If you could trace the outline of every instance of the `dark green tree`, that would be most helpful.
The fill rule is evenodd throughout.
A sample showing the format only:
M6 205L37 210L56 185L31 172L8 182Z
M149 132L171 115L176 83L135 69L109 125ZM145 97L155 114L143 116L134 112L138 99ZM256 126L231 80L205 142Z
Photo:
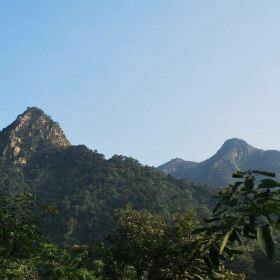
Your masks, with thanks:
M22 193L12 198L2 195L0 197L0 279L7 280L19 279L20 280L44 279L57 280L78 280L82 279L87 280L94 280L98 279L95 273L91 270L87 269L89 259L89 252L86 247L80 246L75 246L72 250L60 249L55 245L46 242L40 231L40 221L43 214L50 211L51 207L38 206L33 195L26 193Z
M109 238L109 248L105 260L105 279L116 280L124 279L137 280L169 280L192 279L212 279L209 267L202 261L198 259L192 261L192 253L196 248L197 243L201 237L191 233L198 227L198 221L197 217L193 211L189 211L184 214L177 214L173 215L167 220L160 216L152 214L146 211L138 211L130 209L125 209L117 212L116 218L117 222L117 232ZM215 274L216 279L243 279L243 276L232 273L221 267L221 272Z
M210 225L197 230L193 233L202 234L202 239L197 243L198 248L193 256L193 261L199 257L204 259L205 261L213 271L219 271L221 261L231 260L237 255L243 253L243 249L247 245L249 241L256 241L261 249L268 259L272 260L275 253L275 249L276 237L279 236L280 222L280 183L274 180L275 174L268 172L255 170L244 172L238 172L232 176L240 180L235 183L220 191L217 197L218 201L213 211L213 217L205 221Z

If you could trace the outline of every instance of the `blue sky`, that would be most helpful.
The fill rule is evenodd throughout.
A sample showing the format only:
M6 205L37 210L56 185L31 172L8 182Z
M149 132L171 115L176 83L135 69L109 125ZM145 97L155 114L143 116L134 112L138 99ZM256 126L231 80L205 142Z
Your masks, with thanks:
M70 141L74 144L85 144L109 157L114 154L122 154L136 158L145 164L157 165L177 156L189 160L201 161L212 155L227 138L239 137L255 146L266 149L280 149L280 131L279 127L280 113L280 1L240 0L171 0L140 0L97 1L91 0L25 0L1 0L0 5L0 128L5 127L28 106L38 106L60 123Z

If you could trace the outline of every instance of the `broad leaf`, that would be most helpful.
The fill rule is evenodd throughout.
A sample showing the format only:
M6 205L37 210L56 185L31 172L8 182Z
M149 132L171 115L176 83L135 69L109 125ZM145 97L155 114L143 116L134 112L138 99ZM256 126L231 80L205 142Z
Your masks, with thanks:
M232 229L228 231L225 235L223 239L222 243L220 247L220 254L221 256L223 252L225 247L226 247L226 246L231 235L233 231L233 229Z
M269 225L267 224L265 225L259 226L257 230L257 239L260 247L268 258L271 259L273 259L274 251L274 243L271 234L271 230Z
M276 177L276 174L271 172L264 171L258 170L252 170L253 173L265 176L272 177Z
M263 179L259 185L258 188L270 188L279 187L280 185L280 183L272 179Z
M216 246L215 246L211 247L211 248L209 252L209 256L211 263L213 267L218 267L220 263L220 260L219 251Z

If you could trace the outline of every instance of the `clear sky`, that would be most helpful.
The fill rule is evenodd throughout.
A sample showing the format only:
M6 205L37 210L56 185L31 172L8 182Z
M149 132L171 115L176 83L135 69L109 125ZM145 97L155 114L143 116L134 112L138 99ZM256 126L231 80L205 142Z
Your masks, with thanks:
M60 123L70 141L74 144L85 144L109 157L114 154L122 154L136 158L144 164L157 165L177 156L189 160L201 161L212 155L226 139L234 137L242 138L254 146L266 149L280 149L280 0L273 0L140 0L43 0L0 0L0 127L4 128L28 106L38 106Z

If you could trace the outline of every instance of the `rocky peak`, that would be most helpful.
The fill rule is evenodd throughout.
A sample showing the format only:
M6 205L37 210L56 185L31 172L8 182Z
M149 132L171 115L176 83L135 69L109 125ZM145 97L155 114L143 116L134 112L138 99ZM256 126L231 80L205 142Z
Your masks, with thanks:
M43 147L52 146L60 148L69 146L70 144L59 125L55 122L39 108L33 107L29 107L27 110L17 117L15 121L0 132L0 154L4 159L13 161L16 164L25 164L29 156L35 151Z
M247 142L241 139L236 138L232 138L227 140L226 140L223 145L222 148L226 149L235 148L246 148L251 147Z
M198 165L198 162L186 161L180 158L175 158L158 167L158 169L168 174L171 173L176 172L181 169L184 168L190 168Z
M245 141L241 139L236 138L232 138L225 141L221 148L218 151L214 157L231 157L232 159L235 158L241 157L245 155L249 155L259 149L257 149L250 145Z
M175 158L171 160L170 159L169 163L179 164L184 162L186 161L180 158Z

